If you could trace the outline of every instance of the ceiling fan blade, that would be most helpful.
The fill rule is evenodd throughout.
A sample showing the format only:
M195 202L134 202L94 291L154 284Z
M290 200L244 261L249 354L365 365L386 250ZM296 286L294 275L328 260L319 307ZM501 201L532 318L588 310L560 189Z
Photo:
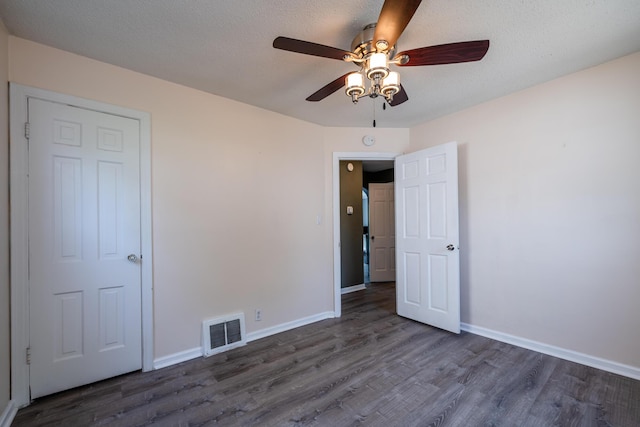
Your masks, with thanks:
M401 84L399 92L394 95L392 102L388 104L392 107L396 106L405 102L408 100L408 96L403 86Z
M396 58L403 55L408 55L409 60L406 64L399 63L398 66L416 66L433 65L457 63L468 62L480 60L485 56L490 44L489 40L478 40L476 41L471 41L454 43L425 47L404 51L397 54Z
M346 73L323 87L305 99L308 101L316 102L321 100L327 97L343 87L345 83L346 76L352 73Z
M385 0L384 4L381 11L375 28L374 39L374 46L381 40L386 41L388 48L394 46L397 40L404 30L416 11L422 0Z
M286 37L279 36L273 42L273 47L275 48L293 52L322 57L334 59L343 60L345 55L351 55L351 53L340 49L315 43Z

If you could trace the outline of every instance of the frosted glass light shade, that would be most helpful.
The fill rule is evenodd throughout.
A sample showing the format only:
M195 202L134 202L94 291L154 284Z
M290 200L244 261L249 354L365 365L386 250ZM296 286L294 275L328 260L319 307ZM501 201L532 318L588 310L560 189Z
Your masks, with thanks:
M350 74L346 78L346 94L350 96L354 95L354 94L359 96L364 94L365 90L364 83L364 79L363 75L359 72L355 72Z
M383 83L383 87L390 86L399 86L400 82L400 78L399 73L395 72L389 72L388 76L384 79Z
M382 79L386 77L389 72L387 64L387 55L383 53L373 53L370 57L368 63L367 77L372 80L378 76Z
M392 96L399 92L400 88L400 78L399 73L395 72L390 72L388 76L383 80L381 91L386 97Z

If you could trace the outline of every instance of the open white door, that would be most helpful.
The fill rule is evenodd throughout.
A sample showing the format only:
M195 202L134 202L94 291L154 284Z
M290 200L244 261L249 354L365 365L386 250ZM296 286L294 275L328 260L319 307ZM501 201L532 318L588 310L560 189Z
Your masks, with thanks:
M370 282L391 282L396 280L395 259L394 188L394 183L369 183L369 248Z
M457 146L455 141L446 144L397 157L395 163L397 301L397 311L399 315L456 333L460 333L459 256Z

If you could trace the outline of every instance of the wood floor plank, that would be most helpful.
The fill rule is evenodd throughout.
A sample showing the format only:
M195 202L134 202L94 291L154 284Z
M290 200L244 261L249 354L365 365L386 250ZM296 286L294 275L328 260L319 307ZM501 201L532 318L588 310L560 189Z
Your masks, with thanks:
M634 380L467 333L455 335L395 315L395 289L392 283L369 286L366 290L343 295L343 316L338 319L329 319L259 340L242 347L207 358L201 358L152 372L130 374L38 399L17 413L13 426L235 426L551 426L601 426L640 427L640 381Z

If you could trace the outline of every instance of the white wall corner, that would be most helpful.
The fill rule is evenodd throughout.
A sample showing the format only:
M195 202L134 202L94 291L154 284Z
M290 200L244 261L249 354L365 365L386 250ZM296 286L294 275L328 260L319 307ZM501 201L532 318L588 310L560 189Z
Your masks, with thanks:
M13 400L9 400L4 410L0 416L0 427L10 427L17 413L18 408L15 404Z
M600 358L574 351L515 336L497 331L464 323L461 323L461 330L495 340L531 350L566 360L628 377L633 379L640 380L640 368Z

